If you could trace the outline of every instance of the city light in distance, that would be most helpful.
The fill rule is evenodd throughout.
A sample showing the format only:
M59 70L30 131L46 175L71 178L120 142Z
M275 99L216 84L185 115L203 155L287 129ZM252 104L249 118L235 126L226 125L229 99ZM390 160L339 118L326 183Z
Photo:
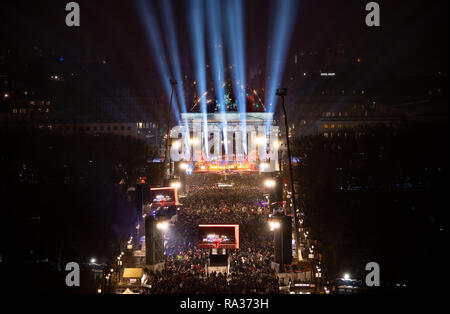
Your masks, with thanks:
M262 171L268 168L269 166L269 164L267 163L261 163L260 166L260 170Z
M347 273L345 273L343 278L345 279L343 280L349 280L350 279L350 275Z
M95 258L91 258L90 261L90 263L94 264L95 262L96 264L96 259Z
M188 168L188 164L186 163L180 163L179 168L183 170L189 169Z
M176 182L171 182L170 186L173 188L175 188L179 189L181 187L181 183L178 181L174 181Z
M321 73L321 76L335 76L335 73L334 72L328 73L323 73L325 72Z

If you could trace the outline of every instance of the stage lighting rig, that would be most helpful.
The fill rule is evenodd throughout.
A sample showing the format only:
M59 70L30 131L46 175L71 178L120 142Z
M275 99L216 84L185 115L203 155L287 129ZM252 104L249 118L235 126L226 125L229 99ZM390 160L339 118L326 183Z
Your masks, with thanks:
M292 166L292 156L290 147L289 136L289 132L285 102L285 97L287 94L287 88L280 88L276 90L276 95L282 97L282 105L284 116L285 127L286 133L286 142L288 157L288 162L290 178L291 189L292 197L292 207L294 219L294 228L295 238L297 245L297 250L299 245L298 224L298 220L297 205L295 187L294 182L294 178Z

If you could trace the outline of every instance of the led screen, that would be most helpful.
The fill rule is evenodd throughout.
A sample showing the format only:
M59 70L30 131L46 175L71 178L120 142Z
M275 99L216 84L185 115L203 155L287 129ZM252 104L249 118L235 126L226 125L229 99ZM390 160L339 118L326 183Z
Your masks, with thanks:
M239 225L228 224L200 224L199 227L199 237L198 244L200 248L239 248Z

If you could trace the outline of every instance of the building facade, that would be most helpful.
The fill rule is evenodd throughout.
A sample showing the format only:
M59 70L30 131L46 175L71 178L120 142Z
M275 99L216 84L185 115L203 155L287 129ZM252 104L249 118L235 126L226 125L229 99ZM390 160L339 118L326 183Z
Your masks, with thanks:
M170 134L171 141L170 156L172 161L183 161L191 163L194 169L200 165L203 170L223 169L252 170L270 172L279 170L278 156L279 146L279 127L274 124L273 113L263 112L244 113L232 112L225 113L181 113L181 124L171 129Z

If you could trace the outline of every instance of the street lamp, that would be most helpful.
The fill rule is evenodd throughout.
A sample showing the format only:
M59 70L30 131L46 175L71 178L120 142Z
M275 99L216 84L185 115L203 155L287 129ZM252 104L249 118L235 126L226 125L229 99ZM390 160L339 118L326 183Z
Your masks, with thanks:
M168 221L161 221L156 224L157 229L164 231L167 231L169 226L169 225Z
M163 253L164 255L165 243L165 232L168 230L169 226L169 222L167 220L163 220L156 223L156 228L160 230L162 234L162 241Z
M295 189L294 184L294 179L292 167L291 154L289 138L289 133L285 103L285 97L287 94L287 88L281 88L276 90L276 95L282 97L282 106L284 115L284 119L286 132L286 141L288 157L288 161L290 176L292 196L294 215L294 232L296 240L297 249L299 249L298 225L297 218L298 218L297 211L297 206Z
M276 185L276 181L274 179L269 178L264 181L265 188L266 187L270 189L274 188ZM269 212L271 209L271 203L270 198L270 194L269 192L268 199L268 206Z
M91 265L92 264L96 263L96 259L95 258L91 258L90 261Z
M264 181L264 185L268 188L272 188L276 186L276 181L273 179L267 179Z
M350 279L350 275L347 273L345 273L343 278L345 279L343 280L349 280Z
M269 222L270 231L274 231L280 229L281 243L281 259L280 272L284 272L284 237L281 229L282 227L281 222L275 219L270 219ZM274 239L275 237L275 231L274 233Z
M279 229L281 225L278 221L273 220L269 221L269 223L270 231L274 231L275 229Z

